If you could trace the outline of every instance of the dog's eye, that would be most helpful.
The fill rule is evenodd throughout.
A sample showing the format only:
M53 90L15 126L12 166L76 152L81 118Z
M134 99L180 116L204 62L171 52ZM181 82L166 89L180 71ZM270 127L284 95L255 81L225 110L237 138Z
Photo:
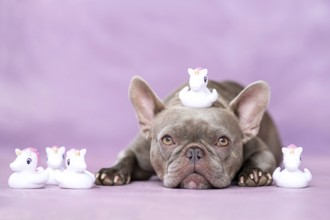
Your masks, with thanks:
M163 144L168 145L173 145L174 143L173 139L168 135L166 135L161 139Z
M219 138L217 142L217 146L221 147L225 147L229 145L229 139L225 136L223 136Z

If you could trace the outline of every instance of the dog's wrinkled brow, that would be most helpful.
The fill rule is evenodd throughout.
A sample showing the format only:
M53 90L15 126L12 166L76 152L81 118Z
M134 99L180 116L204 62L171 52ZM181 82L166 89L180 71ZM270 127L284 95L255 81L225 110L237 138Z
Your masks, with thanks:
M180 139L184 140L188 140L193 142L197 142L201 140L202 139L206 139L211 140L216 139L223 135L230 137L232 135L227 129L220 125L219 126L215 126L209 123L200 120L196 121L192 120L187 120L179 124L173 124L164 128L158 133L157 138L159 140L166 135L169 135L175 137L180 137Z

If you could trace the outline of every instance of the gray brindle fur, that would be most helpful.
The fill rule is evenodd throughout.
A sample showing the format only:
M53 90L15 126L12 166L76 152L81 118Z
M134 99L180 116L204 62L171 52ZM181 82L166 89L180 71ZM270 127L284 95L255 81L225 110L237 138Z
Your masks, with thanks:
M209 108L190 108L182 106L177 95L183 86L178 89L163 102L158 97L143 79L137 76L132 78L129 89L129 97L135 109L141 132L131 143L127 149L119 154L118 161L113 167L101 169L96 175L96 185L120 185L127 184L133 180L146 180L155 174L159 177L165 187L174 188L190 188L194 189L217 188L223 188L237 182L239 186L260 186L271 185L272 181L271 174L279 163L281 154L281 142L274 123L266 110L270 96L270 90L268 84L262 81L255 82L244 88L233 82L221 82L209 81L208 88L217 90L219 94L218 100Z

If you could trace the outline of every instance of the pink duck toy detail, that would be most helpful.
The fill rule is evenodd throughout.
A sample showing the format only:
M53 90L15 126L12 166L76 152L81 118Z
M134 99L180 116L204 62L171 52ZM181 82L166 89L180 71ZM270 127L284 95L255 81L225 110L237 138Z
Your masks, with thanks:
M71 149L71 150L67 152L65 161L66 163L66 169L62 172L58 172L56 176L56 180L58 184L61 188L82 189L88 189L93 187L95 181L95 177L93 174L86 170L87 166L85 160L86 149L78 150L75 149Z
M44 187L49 176L47 172L41 167L37 168L39 155L36 149L32 148L27 148L23 150L16 149L15 151L17 156L14 162L10 163L10 168L15 172L9 177L8 184L10 188L42 188Z
M276 185L280 187L291 188L302 188L307 187L312 178L312 175L309 170L305 168L303 173L299 168L299 167L301 163L301 154L304 148L300 147L296 147L295 145L290 145L286 148L282 148L283 156L283 164L285 168L282 172L280 167L279 167L274 171L273 176L273 181L274 179Z

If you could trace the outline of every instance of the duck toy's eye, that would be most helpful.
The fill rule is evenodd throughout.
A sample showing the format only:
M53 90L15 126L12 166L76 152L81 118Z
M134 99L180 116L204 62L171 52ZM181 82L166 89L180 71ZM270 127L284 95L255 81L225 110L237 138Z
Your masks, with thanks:
M70 163L70 159L67 160L67 164L69 167Z

